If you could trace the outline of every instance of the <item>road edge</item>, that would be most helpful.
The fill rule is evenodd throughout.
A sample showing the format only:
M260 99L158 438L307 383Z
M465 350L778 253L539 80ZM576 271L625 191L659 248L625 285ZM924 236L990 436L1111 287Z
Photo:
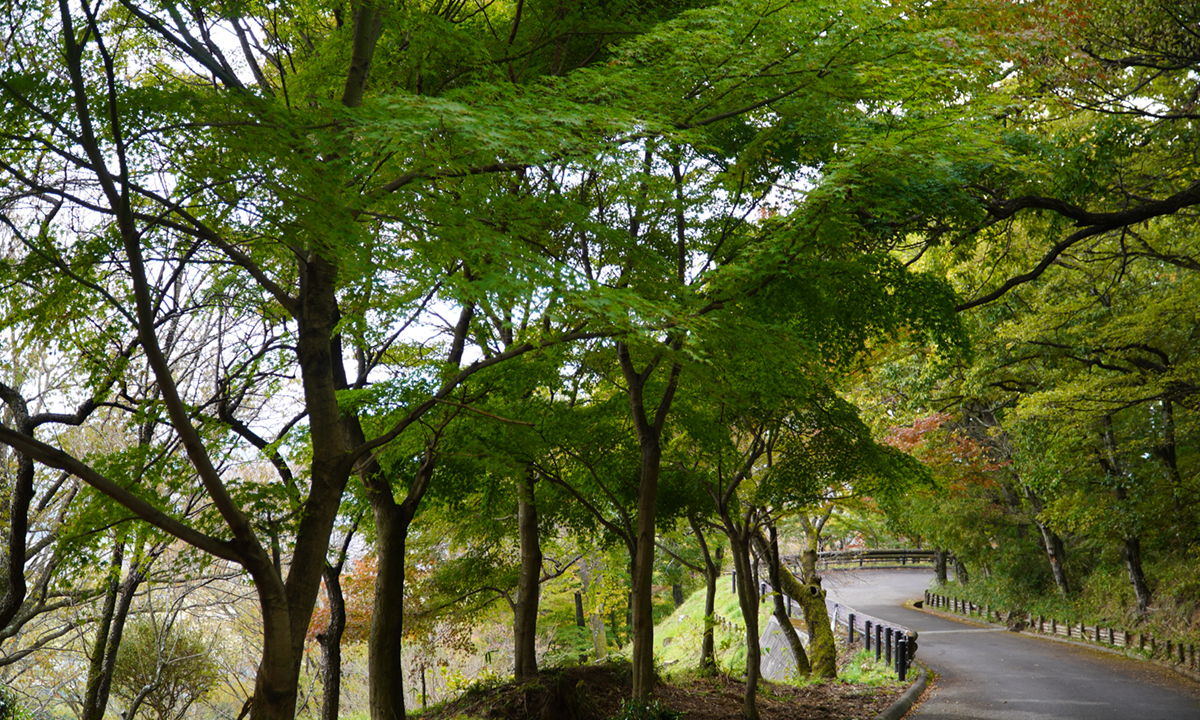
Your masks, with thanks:
M1158 667L1172 672L1195 683L1200 684L1200 673L1179 664L1155 658L1149 658L1130 651L1126 648L1115 647L1035 632L1027 629L1017 630L1008 629L1011 632L1031 638L1078 647L1125 658L1132 661ZM1003 624L985 621L981 619L922 606L916 606L914 601L905 605L928 614L975 625L1005 628Z
M910 711L927 687L928 683L928 668L922 664L918 663L921 670L919 676L909 688L890 706L876 716L873 720L900 720Z

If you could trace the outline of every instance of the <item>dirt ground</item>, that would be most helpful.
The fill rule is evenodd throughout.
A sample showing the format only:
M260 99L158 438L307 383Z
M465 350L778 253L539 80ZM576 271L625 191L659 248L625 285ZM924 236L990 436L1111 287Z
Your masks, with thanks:
M423 716L429 720L449 720L467 717L503 720L606 720L617 713L631 689L628 664L563 668L544 672L536 682L512 683L469 690L464 696ZM764 682L759 686L758 707L762 720L869 720L890 705L902 693L901 689L858 686L835 682L795 687ZM742 718L744 684L722 676L708 678L693 678L660 685L656 690L656 698L673 710L685 712L684 720L734 720Z

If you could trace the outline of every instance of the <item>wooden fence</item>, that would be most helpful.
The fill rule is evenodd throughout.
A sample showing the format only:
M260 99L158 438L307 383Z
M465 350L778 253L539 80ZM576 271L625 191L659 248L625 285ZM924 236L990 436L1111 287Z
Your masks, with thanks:
M823 569L834 567L873 567L871 568L932 564L935 554L933 550L897 549L885 550L852 550L819 552L817 558L817 566ZM781 559L791 567L798 567L800 563L800 556L788 555Z
M1196 644L1154 637L1151 633L1134 632L1098 624L1073 623L1030 613L1025 613L1015 617L1008 613L986 605L979 605L968 600L925 591L925 603L927 607L969 616L977 616L989 622L1022 622L1030 630L1041 634L1054 635L1111 647L1135 649L1148 654L1151 658L1168 661L1194 671L1200 671L1200 659Z

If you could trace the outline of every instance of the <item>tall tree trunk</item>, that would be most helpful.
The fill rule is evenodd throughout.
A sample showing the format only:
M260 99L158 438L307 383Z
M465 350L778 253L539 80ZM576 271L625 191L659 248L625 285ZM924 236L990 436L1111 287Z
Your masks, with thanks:
M5 562L3 595L0 599L0 628L4 628L18 614L26 596L25 566L27 559L28 527L29 509L34 497L35 464L31 458L14 450L13 455L17 467L12 488L0 486L0 503L3 503L8 522L0 532L4 532L4 558ZM16 390L0 383L0 399L7 405L12 416L12 424L18 431L32 436L34 429L29 417L25 399ZM0 463L8 459L0 454Z
M1152 600L1151 592L1148 587L1142 566L1140 542L1138 536L1130 536L1125 539L1123 546L1123 554L1130 581L1134 588L1137 602L1138 611L1141 615L1146 613Z
M321 720L338 720L340 705L340 686L342 667L341 643L346 624L345 602L340 580L342 566L340 562L337 566L326 565L324 572L326 592L330 610L329 623L325 631L316 637L322 649L322 670L324 691L321 710Z
M145 575L145 568L136 561L132 562L125 579L118 583L124 552L124 542L119 542L114 550L110 580L101 619L94 642L89 665L88 680L84 703L80 713L81 720L102 720L106 712L116 660L132 601Z
M518 527L520 543L520 570L514 614L514 673L517 679L534 677L537 673L536 644L537 620L542 564L537 511L534 492L537 478L532 467L524 469L517 479L518 509Z
M405 553L407 533L418 505L428 488L434 465L432 440L404 501L396 504L389 485L379 472L372 472L367 482L376 528L377 572L372 616L368 642L368 671L369 709L372 720L405 720L402 654Z
M655 529L656 505L661 456L658 437L656 432L653 437L642 438L641 480L639 485L636 548L632 571L632 589L630 607L632 631L632 646L633 699L647 700L652 696L655 680L653 661L653 630L652 585L655 554Z
M631 570L632 588L630 605L633 645L631 656L632 670L632 697L636 700L648 700L653 693L655 678L653 663L653 631L652 584L655 553L656 509L661 461L661 436L677 387L681 366L677 363L671 365L666 386L652 414L647 414L646 384L661 360L661 356L652 361L640 373L635 369L629 347L620 341L617 345L617 355L628 389L632 420L639 443L640 461L636 525ZM678 340L671 342L672 350L678 350Z
M749 544L747 540L730 520L726 520L727 533L737 575L736 584L739 603L745 625L746 659L746 683L743 710L743 716L748 720L757 720L759 716L756 700L758 682L761 676L761 649L759 643L758 608L759 602L759 589L753 575L750 559Z
M594 649L594 656L596 660L602 660L608 657L607 639L604 619L597 599L600 595L598 588L594 586L596 570L600 569L600 564L593 556L585 556L582 560L580 566L580 576L583 587L583 595L588 598L587 625L590 631Z

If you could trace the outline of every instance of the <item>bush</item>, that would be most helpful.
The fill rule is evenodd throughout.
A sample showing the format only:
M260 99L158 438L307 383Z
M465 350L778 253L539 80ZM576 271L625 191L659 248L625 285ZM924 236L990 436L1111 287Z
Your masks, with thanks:
M672 710L657 700L646 701L634 700L628 700L623 702L621 710L610 720L678 720L684 716L682 712Z
M190 706L205 695L216 685L218 667L211 647L197 631L178 622L164 628L145 618L127 626L119 651L112 681L113 693L129 703L149 684L153 689L144 697L144 703L155 711L161 720L176 720L184 715Z
M0 687L0 720L28 720L30 716L29 712L21 705L15 693L11 690L6 688Z

